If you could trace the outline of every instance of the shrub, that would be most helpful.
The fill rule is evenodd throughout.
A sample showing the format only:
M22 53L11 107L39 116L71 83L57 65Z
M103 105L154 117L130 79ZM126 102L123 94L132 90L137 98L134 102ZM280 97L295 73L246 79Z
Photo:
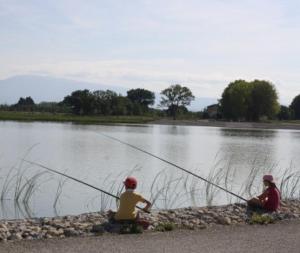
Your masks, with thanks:
M160 223L155 227L155 231L166 232L166 231L170 231L174 230L176 226L175 225L175 224L170 222L166 222L164 223Z
M249 223L252 224L261 224L261 225L273 223L275 222L274 218L271 215L267 214L260 214L254 213L251 218Z

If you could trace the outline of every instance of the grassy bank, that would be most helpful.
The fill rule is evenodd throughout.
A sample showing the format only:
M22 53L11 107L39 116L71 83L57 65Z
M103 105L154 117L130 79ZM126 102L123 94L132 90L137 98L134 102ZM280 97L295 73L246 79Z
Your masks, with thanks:
M36 121L59 122L71 122L83 124L92 124L115 123L146 123L154 120L158 118L150 116L78 116L70 114L56 114L48 113L26 112L18 112L4 111L0 111L0 120L26 121Z
M250 128L273 129L300 129L300 120L276 121L278 120L259 122L232 122L208 120L201 120L196 117L189 115L184 116L180 116L177 120L173 120L172 118L166 117L161 118L156 116L79 116L71 114L60 113L32 112L0 111L0 120L21 121L33 121L56 122L72 122L82 124L104 124L123 123L142 124L151 122L152 123L162 125L174 125L197 126L212 126L219 127L242 128Z

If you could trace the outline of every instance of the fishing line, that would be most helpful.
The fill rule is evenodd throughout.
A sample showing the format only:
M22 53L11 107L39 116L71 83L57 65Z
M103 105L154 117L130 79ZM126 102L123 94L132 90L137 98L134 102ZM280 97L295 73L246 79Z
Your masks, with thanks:
M66 174L53 169L47 167L41 164L24 159L21 159L24 161L30 164L35 165L39 167L43 168L56 174L58 174L65 177L82 184L94 189L119 200L120 198L117 196L111 193L97 187L85 182L74 177L70 176ZM135 207L147 213L151 213L150 212L145 210L142 208L138 206Z
M105 137L118 142L122 144L130 147L141 152L151 156L158 159L163 162L168 164L181 170L195 177L204 181L209 184L222 190L242 200L247 202L248 201L244 198L240 196L235 193L228 190L208 180L203 177L188 170L178 165L167 160L149 152L131 144L106 134L95 132L96 133L101 135Z

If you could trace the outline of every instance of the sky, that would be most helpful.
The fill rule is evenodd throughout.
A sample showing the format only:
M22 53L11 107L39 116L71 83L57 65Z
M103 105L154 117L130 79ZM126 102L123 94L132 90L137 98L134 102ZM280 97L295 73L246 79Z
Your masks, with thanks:
M212 0L208 1L196 0L45 0L0 0L0 79L4 79L17 75L40 75L99 83L130 88L143 87L157 92L172 84L179 83L189 87L197 97L220 97L228 83L237 79L251 80L256 79L270 80L277 88L281 103L289 104L300 91L300 0Z

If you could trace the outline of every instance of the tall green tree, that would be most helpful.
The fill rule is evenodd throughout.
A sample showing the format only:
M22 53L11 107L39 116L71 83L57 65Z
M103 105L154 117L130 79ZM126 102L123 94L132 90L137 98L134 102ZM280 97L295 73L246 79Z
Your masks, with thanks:
M246 120L249 116L249 108L251 97L252 84L243 80L237 80L230 83L225 89L222 95L220 102L220 109L222 114L224 118L232 120Z
M32 111L34 109L35 105L35 103L33 99L30 96L25 98L21 97L20 96L19 102L18 100L17 104L13 105L12 107L17 110L24 111Z
M194 99L195 98L190 89L179 84L174 84L176 85L172 85L166 89L164 89L161 93L162 97L160 102L161 106L166 107L170 110L174 120L175 120L177 115L179 107L184 107L190 104Z
M70 106L73 112L73 113L83 115L92 114L94 109L94 97L92 93L88 90L86 89L84 90L78 90L71 93L71 95L65 97L63 101L62 100L62 104Z
M95 101L95 112L98 114L109 115L113 114L113 104L115 100L116 97L118 97L118 95L116 92L109 90L104 91L102 90L96 90L98 91L94 91L93 94Z
M247 82L244 80L238 80L229 84L225 89L222 95L220 102L220 106L221 112L223 117L230 120L245 120L256 121L265 116L269 118L275 117L279 111L278 95L274 85L269 82L261 80L256 80L252 82Z
M280 106L280 110L277 116L278 119L281 120L289 120L291 117L291 111L289 107L282 105Z
M16 105L19 106L31 106L35 105L34 101L31 97L27 97L25 98L21 97Z
M139 88L136 89L132 89L128 91L127 92L127 97L134 103L142 105L145 109L148 109L148 106L153 105L155 101L155 93L148 90Z
M290 107L292 111L293 117L295 119L300 119L300 94L294 98L290 106Z
M278 97L277 92L273 84L267 81L261 80L256 80L252 82L253 86L251 94L251 106L250 104L251 116L252 120L256 121L260 119L260 117L265 116L269 118L274 118L275 115L279 112L280 108L280 106L278 102Z
M131 114L132 110L132 104L130 100L126 97L120 95L118 96L113 98L112 105L112 113L115 115L127 115Z

